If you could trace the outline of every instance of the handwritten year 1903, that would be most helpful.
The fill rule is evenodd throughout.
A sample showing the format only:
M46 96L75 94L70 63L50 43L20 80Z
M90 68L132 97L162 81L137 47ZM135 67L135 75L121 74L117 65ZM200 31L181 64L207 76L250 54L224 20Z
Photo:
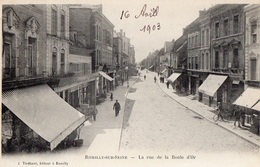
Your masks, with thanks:
M144 4L144 5L141 10L139 14L134 17L136 19L137 19L141 17L154 17L158 16L159 10L159 6L158 6L155 8L150 9L150 12L147 12L147 4ZM151 24L145 25L139 30L145 32L149 32L150 35L151 31L159 30L161 29L161 25L158 21L158 23L150 25ZM120 19L122 20L123 18L128 19L130 17L131 17L130 13L127 9L127 11L122 10L122 11Z

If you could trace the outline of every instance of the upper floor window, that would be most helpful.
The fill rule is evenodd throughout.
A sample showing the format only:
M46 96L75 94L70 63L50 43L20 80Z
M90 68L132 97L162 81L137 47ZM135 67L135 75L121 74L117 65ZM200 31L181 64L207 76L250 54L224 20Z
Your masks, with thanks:
M96 40L99 40L99 27L100 26L96 25Z
M234 17L233 24L233 32L234 34L239 33L239 15L235 15Z
M206 32L206 45L209 45L209 37L210 39L209 33L209 29L207 29Z
M204 45L204 43L205 39L204 41L205 37L204 32L206 31L202 31L202 32L201 35L202 33L201 39L201 43L203 47Z
M61 16L61 37L65 37L65 13L66 12L62 11Z
M257 21L253 21L251 24L251 43L257 43Z
M219 68L219 51L215 51L215 68Z
M52 33L53 35L57 35L57 9L53 7L52 6L51 19L51 27Z
M198 35L196 35L195 38L195 46L198 46L198 39L197 41Z
M216 22L215 25L215 38L219 38L219 22Z
M257 59L251 59L250 62L250 70L251 68L250 72L251 76L250 77L251 80L256 80L256 71L257 67L256 69L257 65L256 67L257 64L257 60L256 62Z
M63 48L61 51L60 63L61 67L61 73L62 75L65 74L65 51Z
M224 36L230 35L229 34L229 23L228 19L225 19L224 22Z
M239 66L239 62L238 55L239 57L238 49L236 48L234 49L233 50L233 68L238 68Z

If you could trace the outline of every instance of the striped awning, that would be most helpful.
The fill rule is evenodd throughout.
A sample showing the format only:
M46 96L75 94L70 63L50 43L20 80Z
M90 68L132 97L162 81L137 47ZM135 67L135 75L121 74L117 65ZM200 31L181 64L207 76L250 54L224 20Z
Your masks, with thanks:
M260 97L260 88L257 88L249 86L236 100L233 104L238 105L245 107L250 108L257 110L259 110L260 112L260 103L259 105Z
M114 79L110 77L110 76L105 73L101 71L99 71L99 74L105 78L110 81L113 81Z
M214 95L224 82L227 78L229 76L217 75L210 74L198 89L198 91L207 95L213 97Z
M85 116L71 106L67 103L59 96L46 84L40 85L18 89L9 90L2 93L2 100L3 104L36 133L48 142L50 143L50 149L53 150L57 145L82 124L85 122Z
M170 77L167 78L168 81L173 82L182 74L180 73L172 73Z

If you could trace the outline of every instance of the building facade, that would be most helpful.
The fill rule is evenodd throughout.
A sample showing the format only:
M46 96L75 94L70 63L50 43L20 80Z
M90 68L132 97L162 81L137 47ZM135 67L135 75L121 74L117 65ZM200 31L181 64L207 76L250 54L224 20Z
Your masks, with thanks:
M61 143L69 138L74 139L77 127L85 121L85 117L59 97L53 89L61 76L66 75L68 68L68 56L69 50L68 29L68 8L64 5L4 5L2 12L3 16L2 20L3 24L3 62L2 66L3 70L2 95L2 126L4 130L2 134L2 152L36 152L42 150L53 150ZM60 120L58 124L53 120ZM51 102L47 100L51 98Z
M211 43L211 65L212 63L211 69L213 73L217 75L221 75L227 78L222 85L217 91L212 99L212 102L221 102L228 105L232 104L237 97L243 92L244 88L243 82L244 78L244 15L244 5L240 4L232 4L228 5L219 5L210 11L211 18L210 23L211 31L210 29Z
M102 5L72 5L69 7L70 13L70 21L71 31L77 32L77 40L81 45L90 50L90 54L92 57L92 72L97 72L101 71L105 72L107 76L100 75L97 81L96 91L99 95L107 92L114 89L114 83L112 78L114 77L115 71L112 65L113 55L113 50L112 52L113 44L113 30L114 26L106 17L102 12Z

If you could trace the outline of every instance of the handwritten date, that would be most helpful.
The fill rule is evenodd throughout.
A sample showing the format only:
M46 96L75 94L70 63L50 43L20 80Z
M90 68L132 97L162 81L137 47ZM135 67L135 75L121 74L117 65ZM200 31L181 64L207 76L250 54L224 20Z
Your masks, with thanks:
M161 28L161 27L160 23L158 23L154 25L146 25L141 29L139 30L145 32L149 32L150 35L151 31L160 30Z

